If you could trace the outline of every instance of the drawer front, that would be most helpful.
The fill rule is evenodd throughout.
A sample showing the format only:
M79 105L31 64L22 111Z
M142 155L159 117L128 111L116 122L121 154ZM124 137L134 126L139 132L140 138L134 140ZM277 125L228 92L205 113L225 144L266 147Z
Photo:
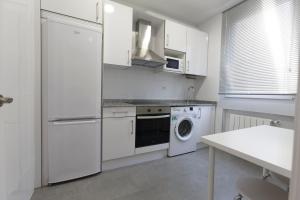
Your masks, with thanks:
M134 107L113 107L109 108L104 108L103 111L103 118L107 118L122 117L135 117L136 115L136 108Z

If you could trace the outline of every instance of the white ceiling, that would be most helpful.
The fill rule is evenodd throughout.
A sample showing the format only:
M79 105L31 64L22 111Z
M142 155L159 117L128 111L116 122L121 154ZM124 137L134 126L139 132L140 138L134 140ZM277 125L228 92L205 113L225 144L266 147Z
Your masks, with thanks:
M229 8L244 0L115 0L120 2L124 2L130 5L134 5L138 7L144 8L175 19L192 25L197 26L206 20L215 15L220 13Z

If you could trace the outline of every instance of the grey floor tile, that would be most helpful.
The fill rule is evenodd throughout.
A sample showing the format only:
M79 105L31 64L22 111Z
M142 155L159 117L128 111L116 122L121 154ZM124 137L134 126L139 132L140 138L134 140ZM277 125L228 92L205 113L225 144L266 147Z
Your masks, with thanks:
M44 188L37 189L33 195L32 200L207 200L208 152L206 148L197 152L176 157L159 160L143 164L128 167L106 172L99 175L67 183ZM235 182L239 176L255 176L257 177L261 175L261 168L242 160L221 152L217 152L216 159L216 170L215 193L216 200L231 200L236 195Z

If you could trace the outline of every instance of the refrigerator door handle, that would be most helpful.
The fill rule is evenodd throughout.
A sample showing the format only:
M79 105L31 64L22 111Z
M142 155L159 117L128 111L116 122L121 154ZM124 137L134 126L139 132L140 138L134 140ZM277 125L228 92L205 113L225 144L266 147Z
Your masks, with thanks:
M53 125L72 125L87 124L93 124L98 122L95 120L89 120L81 121L77 120L79 121L59 121L53 122Z

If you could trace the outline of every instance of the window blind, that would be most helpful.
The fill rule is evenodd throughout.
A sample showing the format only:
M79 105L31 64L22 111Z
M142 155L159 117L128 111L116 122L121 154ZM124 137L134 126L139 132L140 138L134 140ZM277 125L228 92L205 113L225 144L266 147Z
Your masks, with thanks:
M277 95L286 94L295 94L297 90L298 67L299 61L299 13L296 9L296 0L247 0L223 13L223 22L222 57L220 81L220 93L223 94Z

